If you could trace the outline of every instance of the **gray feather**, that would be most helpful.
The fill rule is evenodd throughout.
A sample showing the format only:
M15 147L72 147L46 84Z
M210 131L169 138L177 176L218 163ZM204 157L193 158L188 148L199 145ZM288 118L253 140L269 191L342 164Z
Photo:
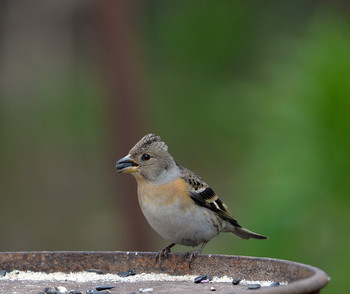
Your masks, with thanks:
M235 227L233 233L239 237L244 239L248 239L252 238L257 239L268 239L268 237L253 232L241 227Z

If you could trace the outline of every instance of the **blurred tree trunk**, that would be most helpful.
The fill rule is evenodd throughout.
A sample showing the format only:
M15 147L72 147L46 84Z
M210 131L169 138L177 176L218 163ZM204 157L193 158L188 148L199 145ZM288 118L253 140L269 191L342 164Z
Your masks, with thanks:
M104 1L95 1L92 7L97 33L97 38L100 46L106 74L107 84L110 90L109 111L108 115L111 123L113 148L111 161L114 162L126 154L142 135L141 131L143 122L141 105L141 80L138 76L140 64L138 57L138 40L136 35L135 10L131 1L123 0L106 0ZM116 205L121 206L117 209L122 212L123 223L118 225L124 228L123 236L126 238L115 243L122 241L124 250L151 250L150 234L150 228L140 210L137 198L135 180L129 175L118 175L119 185L116 185Z

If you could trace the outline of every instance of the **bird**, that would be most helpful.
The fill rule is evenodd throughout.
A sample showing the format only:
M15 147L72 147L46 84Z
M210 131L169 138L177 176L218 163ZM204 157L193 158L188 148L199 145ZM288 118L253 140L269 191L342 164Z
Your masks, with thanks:
M178 164L168 151L168 147L156 134L147 134L129 151L127 155L116 162L116 172L129 173L135 177L137 184L137 191L139 204L144 215L149 224L157 233L171 244L159 251L156 257L159 266L162 270L162 260L168 257L172 247L177 244L195 247L201 244L200 248L187 253L189 268L194 257L201 253L207 243L221 232L228 232L244 239L268 239L265 235L258 234L242 227L229 211L227 206L204 180L194 172Z

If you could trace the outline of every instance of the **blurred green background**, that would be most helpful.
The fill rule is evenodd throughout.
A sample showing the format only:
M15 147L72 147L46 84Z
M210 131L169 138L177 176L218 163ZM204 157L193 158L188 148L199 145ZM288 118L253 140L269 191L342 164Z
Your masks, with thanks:
M43 0L28 1L2 0L0 6L0 160L1 166L0 189L0 251L38 250L159 250L168 244L154 233L140 214L136 199L136 185L129 175L115 174L115 161L124 156L142 135L151 132L161 135L177 162L200 174L226 202L241 224L250 229L270 237L268 241L242 240L225 233L212 240L205 249L204 253L275 257L314 265L326 271L333 278L323 293L339 293L348 286L350 255L349 212L350 196L350 5L345 1L65 1L47 2ZM182 252L189 248L177 246L174 251Z

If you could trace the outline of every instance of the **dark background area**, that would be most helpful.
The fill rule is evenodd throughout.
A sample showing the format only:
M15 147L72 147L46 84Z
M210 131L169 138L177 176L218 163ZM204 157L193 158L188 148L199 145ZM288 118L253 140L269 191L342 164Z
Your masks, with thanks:
M130 176L115 173L115 161L124 156L143 135L150 132L160 135L179 164L186 166L201 175L225 201L243 226L270 237L267 241L237 239L230 234L223 234L211 241L203 253L246 255L287 259L317 266L326 271L333 280L323 293L340 293L348 284L350 254L349 249L350 131L350 39L349 4L345 1L87 1L4 1L0 2L0 230L0 251L42 250L159 250L167 244L149 227L138 206L135 180ZM174 251L183 252L190 248L177 246Z

